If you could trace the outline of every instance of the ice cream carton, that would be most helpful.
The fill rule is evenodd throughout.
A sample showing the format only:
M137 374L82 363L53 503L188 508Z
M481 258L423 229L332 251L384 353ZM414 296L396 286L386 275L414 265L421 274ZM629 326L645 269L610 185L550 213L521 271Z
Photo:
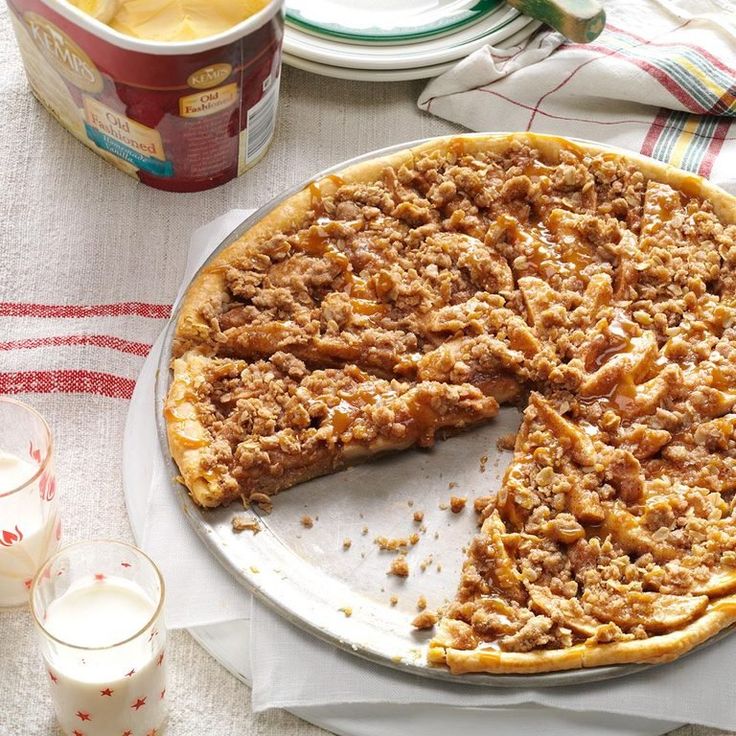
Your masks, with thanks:
M283 0L273 0L253 15L222 33L194 40L163 42L140 39L117 31L61 0L7 0L26 72L33 94L69 132L116 167L152 187L173 191L198 191L218 186L244 173L264 155L274 132L279 91L283 29Z

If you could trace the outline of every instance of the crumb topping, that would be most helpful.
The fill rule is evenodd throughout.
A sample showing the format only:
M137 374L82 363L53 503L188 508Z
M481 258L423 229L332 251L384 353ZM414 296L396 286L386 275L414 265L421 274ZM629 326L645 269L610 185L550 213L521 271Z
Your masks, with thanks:
M433 628L436 624L439 618L436 612L429 610L423 610L412 620L411 625L418 630L424 630Z
M380 536L375 538L374 542L381 550L395 552L404 552L410 546L416 545L420 539L419 535L415 531L407 537L397 538L388 538L384 536Z
M450 499L449 507L452 513L457 514L464 510L465 506L467 502L467 497L459 497L453 495Z
M255 535L261 531L261 526L259 521L254 517L250 517L243 515L237 515L232 518L231 523L232 529L234 533L240 533L244 531L250 531Z
M341 182L327 195L315 187L311 212L290 230L244 247L223 272L227 295L201 306L201 318L210 326L200 345L178 340L177 356L196 349L205 362L188 389L208 438L202 452L202 474L217 479L220 503L239 497L269 511L271 494L385 449L432 445L434 438L492 418L501 404L528 403L518 435L499 438L498 448L515 452L499 492L473 501L482 526L469 545L456 598L442 610L441 645L466 650L480 647L520 653L644 639L677 630L701 616L715 600L736 590L736 225L722 223L710 202L647 177L632 164L610 154L589 155L570 147L553 160L516 141L503 153L429 152L367 184ZM399 552L388 573L404 578L410 573L404 552L415 541L378 539L380 548ZM412 625L429 629L438 618L424 609ZM458 514L467 500L453 495L449 507Z
M410 571L406 556L402 553L397 556L392 562L390 566L387 574L405 578L409 576Z
M515 445L516 437L516 433L507 433L498 438L496 444L498 451L506 451L513 450Z

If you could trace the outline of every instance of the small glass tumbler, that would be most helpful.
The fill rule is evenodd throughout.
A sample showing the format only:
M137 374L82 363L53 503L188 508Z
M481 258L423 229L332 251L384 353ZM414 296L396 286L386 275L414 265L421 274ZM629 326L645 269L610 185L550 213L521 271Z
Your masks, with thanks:
M164 654L166 633L163 620L164 582L155 564L140 550L123 542L98 540L77 543L63 548L42 566L32 584L31 607L38 630L41 651L59 724L67 736L161 736L164 732L167 710Z
M0 608L26 604L34 575L43 562L57 549L61 533L57 507L56 482L53 466L53 444L51 432L46 422L33 408L13 399L0 398Z

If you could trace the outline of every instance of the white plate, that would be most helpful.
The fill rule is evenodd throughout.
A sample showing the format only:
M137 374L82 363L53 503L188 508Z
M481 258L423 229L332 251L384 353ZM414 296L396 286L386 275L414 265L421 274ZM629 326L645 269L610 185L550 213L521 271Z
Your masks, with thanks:
M405 69L384 69L380 70L358 69L319 63L286 53L283 53L283 59L284 63L296 68L329 77L348 80L374 82L388 82L414 80L435 77L453 67L460 60L455 60L438 64ZM509 48L521 42L530 36L543 24L539 21L530 21L528 24L509 37L495 44L497 48Z
M496 44L512 35L529 24L531 20L510 7L494 15L461 34L454 34L430 41L403 46L371 46L343 43L309 35L293 27L286 27L283 50L290 55L329 65L364 69L402 69L433 65L458 59L486 44Z
M322 0L286 0L286 20L311 33L331 37L336 37L369 43L380 42L409 42L448 33L474 22L493 12L501 4L500 0L401 0Z
M410 69L388 70L366 70L334 66L311 61L285 53L283 53L283 62L290 66L324 76L341 79L357 81L378 82L390 82L423 79L437 76L450 68L457 62L453 61L435 65Z

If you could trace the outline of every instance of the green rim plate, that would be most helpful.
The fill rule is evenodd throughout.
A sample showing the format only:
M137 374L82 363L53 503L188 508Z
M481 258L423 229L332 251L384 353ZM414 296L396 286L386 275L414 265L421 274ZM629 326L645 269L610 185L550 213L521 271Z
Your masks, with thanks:
M329 0L316 3L312 0L286 0L286 17L288 22L306 31L325 36L368 42L409 41L445 34L477 21L494 11L503 4L503 0L391 0Z

